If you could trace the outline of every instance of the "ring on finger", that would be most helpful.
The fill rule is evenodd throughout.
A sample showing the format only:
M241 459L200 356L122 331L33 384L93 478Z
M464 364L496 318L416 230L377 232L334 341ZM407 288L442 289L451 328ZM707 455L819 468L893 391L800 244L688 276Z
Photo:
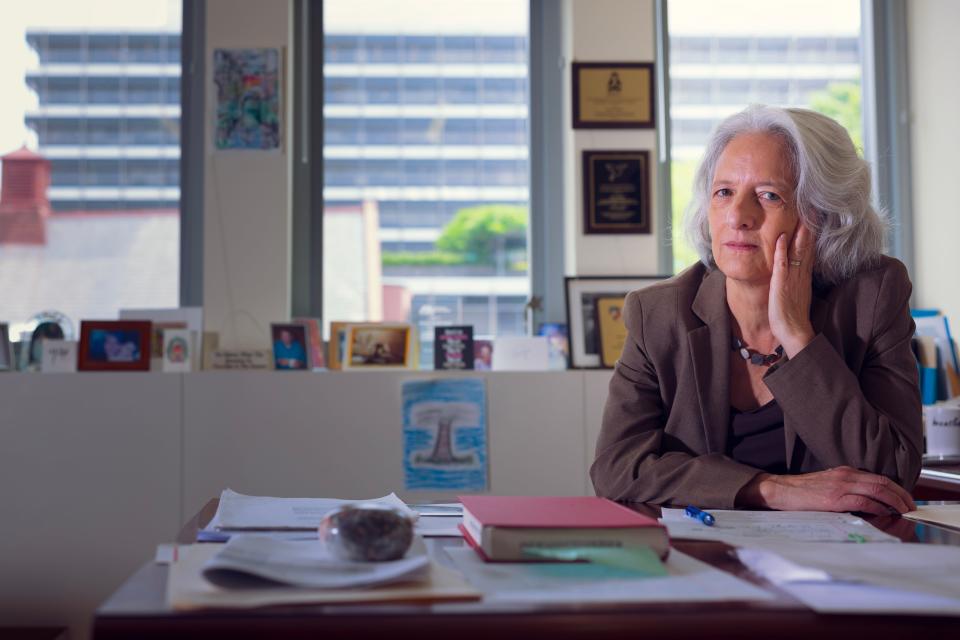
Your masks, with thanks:
M794 267L803 265L801 260L797 260L791 259L789 262L790 266L794 266Z

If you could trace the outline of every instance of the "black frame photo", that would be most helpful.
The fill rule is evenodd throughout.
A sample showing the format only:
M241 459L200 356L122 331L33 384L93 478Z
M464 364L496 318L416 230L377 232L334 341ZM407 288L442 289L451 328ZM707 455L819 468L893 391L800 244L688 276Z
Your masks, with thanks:
M574 129L642 129L655 127L655 70L653 62L573 62L572 67L572 112Z
M593 277L565 277L567 323L569 328L570 348L570 368L584 369L589 368L595 369L604 368L601 361L599 328L597 324L597 315L596 304L598 299L626 295L633 290L640 289L665 279L670 276L597 276Z
M645 150L584 150L582 154L584 234L649 234L652 230L650 211L650 152Z

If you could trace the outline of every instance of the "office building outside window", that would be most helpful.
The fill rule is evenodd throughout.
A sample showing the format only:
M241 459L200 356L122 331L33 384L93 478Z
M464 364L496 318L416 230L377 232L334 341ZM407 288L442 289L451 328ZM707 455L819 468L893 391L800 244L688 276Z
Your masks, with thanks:
M0 51L4 61L0 78L6 96L0 106L0 150L3 179L17 182L4 185L0 212L0 321L13 324L12 338L34 313L52 309L66 314L76 326L80 319L115 318L120 308L177 306L179 298L179 158L181 2L174 0L33 0L6 6L0 32Z
M525 334L524 306L529 293L526 238L528 215L528 3L524 0L484 0L454 5L436 0L329 0L324 3L325 56L324 155L324 312L327 320L411 321L418 326L423 344L422 362L431 362L430 345L435 324L473 324L476 336Z
M778 0L775 6L763 0L740 1L733 12L728 4L709 0L669 0L668 7L672 197L672 240L675 272L697 261L697 256L684 237L682 217L690 201L693 175L711 131L724 118L754 103L810 108L829 115L846 127L862 153L860 18L860 0Z

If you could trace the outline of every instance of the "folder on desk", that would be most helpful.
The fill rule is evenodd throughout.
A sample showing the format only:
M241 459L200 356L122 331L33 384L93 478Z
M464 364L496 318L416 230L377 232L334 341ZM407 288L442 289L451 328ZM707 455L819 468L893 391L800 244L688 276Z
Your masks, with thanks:
M278 605L305 604L339 604L362 603L465 601L481 599L481 593L471 586L455 571L431 561L426 577L422 581L399 583L363 589L308 589L278 585L260 588L228 589L216 586L203 577L203 568L220 549L220 545L194 544L179 547L176 561L171 564L167 586L167 602L172 609L183 610L209 608L232 609Z

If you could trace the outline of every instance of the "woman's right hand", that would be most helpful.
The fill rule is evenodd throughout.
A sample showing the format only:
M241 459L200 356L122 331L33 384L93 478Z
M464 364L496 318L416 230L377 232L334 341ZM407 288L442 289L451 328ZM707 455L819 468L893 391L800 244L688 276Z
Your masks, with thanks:
M892 511L903 513L917 509L915 503L907 491L887 477L844 466L822 471L798 475L785 475L759 474L739 492L737 500L737 506L802 511L860 512L879 515L888 515Z

